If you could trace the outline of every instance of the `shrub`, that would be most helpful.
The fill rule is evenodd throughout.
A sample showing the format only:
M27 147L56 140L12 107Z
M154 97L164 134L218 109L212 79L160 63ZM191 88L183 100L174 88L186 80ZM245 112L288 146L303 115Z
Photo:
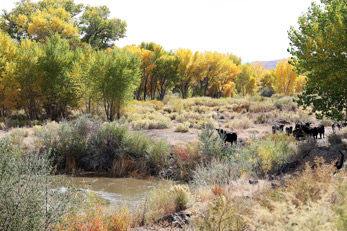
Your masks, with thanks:
M275 107L273 103L269 100L265 100L267 101L257 102L252 102L249 109L249 112L256 113L262 112L260 113L262 113L271 111L275 109Z
M261 89L261 94L260 92L261 96L266 97L270 97L276 93L273 89L266 88L262 88L264 89Z
M197 187L208 187L215 184L220 185L224 185L228 184L232 181L238 179L241 173L239 168L235 162L225 159L212 159L206 166L202 165L198 166L194 172L192 183Z
M54 178L50 176L53 170L51 166L51 162L48 157L49 155L45 153L40 154L36 153L21 155L16 147L11 147L9 138L0 140L0 167L1 171L0 178L0 230L48 230L58 223L66 213L71 212L76 205L74 198L75 192L69 188L63 193L53 189L59 187L61 184L58 177Z
M189 143L184 146L180 145L173 146L172 150L173 156L175 161L173 165L176 168L173 168L174 172L173 171L174 175L173 178L177 180L182 180L187 182L187 181L191 180L193 175L193 171L195 170L197 165L201 163L201 159L200 150L199 144L195 143Z
M283 133L272 135L264 139L256 141L252 141L250 145L247 147L247 151L252 153L253 158L249 161L253 162L253 168L256 173L261 176L267 174L272 174L276 172L284 163L286 163L290 156L295 152L295 147L291 144L295 141L293 137L289 137Z
M224 152L225 146L224 142L219 136L215 130L213 125L211 123L207 123L206 126L199 135L199 140L201 144L200 149L201 155L204 157L202 158L211 159L215 157L220 157L224 155Z
M85 161L90 166L85 166L86 169L111 170L113 161L114 160L121 157L123 153L121 152L122 147L122 143L124 142L128 129L126 125L122 125L115 121L114 122L102 124L96 132L92 134L88 142L88 149L91 153L89 159Z
M170 196L173 198L175 206L175 212L177 212L186 209L191 195L189 188L187 185L174 185L173 187L172 185L169 191Z
M267 119L265 115L260 115L256 117L255 123L258 124L263 124L267 122Z
M227 128L234 129L247 129L252 127L253 125L253 124L252 120L247 117L244 117L240 119L234 119L229 122L225 125Z
M297 108L297 104L293 101L293 97L290 97L286 96L284 97L279 99L274 102L274 104L277 109L291 111L295 111Z
M339 134L333 133L328 136L328 141L330 145L337 145L342 143L342 136Z
M41 140L43 146L47 149L52 149L52 155L55 159L55 163L59 164L58 168L64 169L70 171L79 167L80 160L87 155L87 144L88 136L91 132L93 126L87 117L80 117L74 122L70 121L63 121L58 124L54 123L48 124L41 130L37 131L38 135Z
M287 188L279 188L275 191L280 195L274 198L268 197L266 205L261 204L252 208L251 216L248 220L250 225L250 230L344 230L346 226L346 213L341 211L347 209L346 192L347 187L346 180L346 172L342 172L336 176L333 175L335 168L333 165L327 165L321 160L316 160L316 168L313 169L307 164L303 172L299 173L297 177L287 180L285 184Z
M176 126L175 132L178 132L185 133L189 131L189 127L190 123L188 122L188 123L181 124L183 123L181 123Z
M151 223L155 222L159 219L168 214L175 212L175 204L169 190L173 184L173 183L169 181L165 181L160 183L154 188L149 192L147 199L147 207L145 208L146 212L145 217L146 217L146 221Z
M194 229L199 230L207 230L205 231L214 230L246 230L247 226L247 221L242 217L249 212L250 204L248 200L244 200L237 198L230 198L223 196L221 196L209 203L207 209L197 216L192 221Z
M164 168L168 167L169 163L169 157L171 149L169 145L166 141L162 140L159 141L155 142L154 142L149 149L147 157L148 160L150 161L160 170Z

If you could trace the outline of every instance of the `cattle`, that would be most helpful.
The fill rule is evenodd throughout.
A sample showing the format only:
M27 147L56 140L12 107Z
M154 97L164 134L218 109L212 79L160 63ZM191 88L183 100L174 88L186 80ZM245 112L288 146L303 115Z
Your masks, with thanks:
M272 126L272 133L275 134L277 130L278 131L282 131L283 132L284 125L282 124L278 126L276 125Z
M322 125L318 127L318 132L320 136L320 139L322 139L322 134L324 139L325 134L325 129L324 125Z
M222 129L216 129L216 130L221 138L223 138L225 143L228 142L231 144L235 143L233 142L237 143L237 134L232 132L228 132Z
M293 133L293 128L291 125L290 127L286 127L285 131L286 129L286 133L288 136Z
M299 127L293 130L293 136L298 140L301 138L305 139L303 138L305 138L305 134L302 128L300 127Z
M345 157L343 153L339 150L340 154L340 158L339 159L335 164L336 168L339 170L343 167L344 159Z
M317 127L313 127L315 128L310 128L310 132L309 132L313 137L315 139L319 138L318 137L319 131Z

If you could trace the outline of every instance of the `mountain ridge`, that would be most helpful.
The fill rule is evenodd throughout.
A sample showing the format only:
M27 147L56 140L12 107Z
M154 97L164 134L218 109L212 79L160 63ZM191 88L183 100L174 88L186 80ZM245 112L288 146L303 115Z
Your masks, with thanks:
M266 70L275 69L278 62L284 59L276 59L278 60L262 61L255 61L250 63L259 63L263 64Z

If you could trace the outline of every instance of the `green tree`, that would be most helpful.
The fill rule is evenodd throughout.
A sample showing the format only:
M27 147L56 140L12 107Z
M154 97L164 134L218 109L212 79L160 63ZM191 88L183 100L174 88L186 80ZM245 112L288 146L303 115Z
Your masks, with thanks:
M244 97L247 93L251 94L253 91L255 87L255 75L256 75L254 71L249 64L245 64L244 66L243 64L241 71L238 75L235 80L236 86L236 88L239 94L242 94Z
M138 55L133 55L119 48L116 48L110 51L98 51L91 72L94 77L93 79L95 90L101 97L104 103L104 108L106 113L107 119L111 121L114 119L116 113L119 120L121 109L126 103L133 98L134 91L140 80L140 70L141 60Z
M119 40L121 38L125 37L127 23L126 22L116 18L108 19L110 12L107 6L101 6L95 7L91 6L87 6L82 16L81 15L79 26L80 30L80 34L83 36L81 40L92 45L92 47L97 48L103 49L108 48L113 46L115 41Z
M76 26L75 16L82 12L83 4L75 4L73 0L42 0L36 3L30 0L22 0L17 2L16 3L16 7L9 12L4 10L0 20L0 28L7 32L11 37L16 39L19 41L29 36L40 40L44 40L46 36L51 36L55 33L59 33L63 37L74 37L78 36L78 29Z
M158 88L159 94L159 99L162 101L167 91L173 88L177 79L178 73L178 67L179 61L175 54L171 53L167 53L169 54L162 55L159 59L156 60L156 67L153 71L153 75L154 75L157 81Z
M59 35L48 38L45 44L43 54L38 60L39 66L39 70L42 74L42 80L41 82L43 107L48 115L53 121L61 117L66 117L69 109L74 108L77 106L80 95L78 93L79 84L78 79L75 79L74 70L76 63L80 61L76 59L75 51L71 50L67 41L61 39Z
M18 55L15 61L15 65L14 78L18 85L19 90L18 95L18 106L24 109L27 115L31 120L38 119L41 112L41 96L42 90L40 84L42 80L42 72L40 72L38 60L40 59L43 54L43 45L34 41L28 39L24 39L20 44L18 50Z
M339 120L347 120L347 52L347 0L322 0L320 4L313 3L306 13L298 18L298 22L299 26L296 30L293 26L289 31L290 46L289 51L293 57L292 65L295 66L297 74L302 74L307 76L307 82L304 87L304 92L299 97L298 103L305 108L313 104L313 111L318 117L325 116Z

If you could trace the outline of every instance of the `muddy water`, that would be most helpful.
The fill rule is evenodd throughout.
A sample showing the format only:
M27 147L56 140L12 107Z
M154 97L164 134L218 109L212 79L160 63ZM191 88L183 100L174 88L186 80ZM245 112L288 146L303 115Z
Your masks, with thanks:
M120 206L124 204L132 207L137 205L141 202L144 202L147 195L149 191L159 183L158 181L142 180L130 178L117 178L95 177L67 177L76 186L83 189L88 189L94 192L100 196L100 197L109 201L111 205L115 205Z

